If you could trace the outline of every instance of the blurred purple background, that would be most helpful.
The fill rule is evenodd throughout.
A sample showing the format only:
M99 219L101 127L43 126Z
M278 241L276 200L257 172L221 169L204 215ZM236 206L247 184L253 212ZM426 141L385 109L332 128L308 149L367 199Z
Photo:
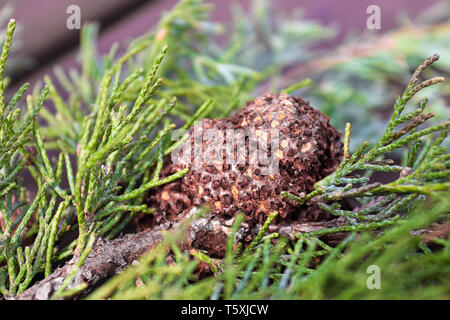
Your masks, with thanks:
M32 85L46 73L50 73L54 64L59 64L64 68L77 67L76 59L79 40L79 30L69 30L66 26L67 15L66 10L69 5L76 4L81 8L81 23L99 21L101 28L100 38L98 44L100 52L104 53L108 51L111 44L118 41L125 46L131 38L144 34L160 19L162 13L175 5L178 0L38 0L11 1L14 8L13 16L21 27L21 36L22 44L19 54L34 59L34 67L13 75L13 88L25 81L31 82ZM277 10L288 12L295 8L302 7L305 13L305 18L318 20L327 25L331 24L338 27L339 35L335 44L349 32L356 34L366 32L367 7L372 4L377 4L381 9L381 29L370 32L385 32L396 26L399 14L404 13L413 18L438 0L413 1L409 0L343 0L339 1L329 0L272 0L276 5ZM233 1L208 0L216 6L212 12L212 17L215 21L226 22L230 20L230 7ZM241 3L244 8L249 8L250 0L233 0ZM0 4L4 4L9 1L0 0Z

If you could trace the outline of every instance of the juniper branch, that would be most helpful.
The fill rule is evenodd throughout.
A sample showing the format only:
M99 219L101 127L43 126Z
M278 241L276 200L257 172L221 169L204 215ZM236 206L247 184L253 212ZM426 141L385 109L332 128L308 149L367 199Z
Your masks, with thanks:
M448 182L449 174L442 165L442 158L437 159L432 156L445 156L446 149L440 146L448 133L450 124L448 120L442 123L417 131L417 127L432 118L434 114L423 114L426 102L425 98L417 110L401 115L407 103L417 92L428 86L442 82L444 78L438 77L419 83L419 78L422 72L433 63L439 59L439 55L433 55L419 66L414 73L402 96L397 97L394 104L392 116L384 134L374 146L369 148L368 142L361 144L350 157L349 155L350 125L347 123L344 139L344 156L338 168L332 174L315 184L314 191L308 194L295 195L282 191L283 195L301 204L311 205L316 203L325 210L335 215L344 217L350 224L348 228L354 228L355 224L361 229L382 227L383 222L391 219L398 210L413 202L419 194L431 195L435 192L448 190L450 186ZM388 210L376 203L364 209L353 212L340 209L339 201L345 198L361 198L368 202L380 195L385 195L383 199L376 199L384 203L391 203L393 194L406 195L406 197L397 199L398 205L394 205ZM392 182L383 184L379 183L369 183L368 178L362 179L355 173L359 171L368 171L401 172L399 178ZM407 162L410 166L406 167L397 165L390 161L377 159L402 146L409 146L410 150ZM423 148L420 154L421 139L425 136L430 136L436 132L437 136L428 148ZM341 227L337 230L332 228L330 232L338 232L346 227ZM375 220L380 221L364 224L364 221ZM405 123L404 127L395 131L398 126ZM373 217L365 215L369 212L374 215Z

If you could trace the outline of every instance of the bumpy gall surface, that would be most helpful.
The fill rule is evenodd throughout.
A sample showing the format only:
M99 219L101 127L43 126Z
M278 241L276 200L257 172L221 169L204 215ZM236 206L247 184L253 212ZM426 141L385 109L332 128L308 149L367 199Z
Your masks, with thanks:
M203 119L200 124L201 132L214 128L225 137L231 133L234 141L245 141L245 152L240 152L236 142L233 146L233 158L237 164L228 164L225 150L219 155L215 152L221 138L220 134L215 135L217 140L213 142L201 141L202 154L212 154L217 156L214 161L195 159L194 129L190 130L190 138L183 147L191 150L190 164L175 164L167 158L162 173L168 175L186 167L191 170L183 178L161 187L152 197L166 214L174 218L185 213L195 206L209 205L213 213L219 215L225 219L229 219L239 212L243 213L249 222L262 223L273 210L279 211L280 217L284 218L296 210L297 204L281 195L280 191L287 191L296 195L313 191L313 184L332 172L337 166L342 156L341 134L330 125L329 118L300 98L284 94L266 94L248 102L243 108L234 112L229 118L220 120ZM248 146L255 141L266 147L268 157L277 156L277 171L265 175L260 163L250 161ZM272 150L272 132L278 133L278 148ZM243 131L251 132L250 136L243 137ZM237 161L239 157L245 157L245 161ZM197 165L192 164L197 160Z

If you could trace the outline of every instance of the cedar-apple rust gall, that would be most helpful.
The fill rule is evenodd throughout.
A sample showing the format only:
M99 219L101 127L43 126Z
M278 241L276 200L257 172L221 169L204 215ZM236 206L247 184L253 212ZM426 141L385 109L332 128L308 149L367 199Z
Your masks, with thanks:
M279 139L280 133L277 128L264 131L253 126L247 126L245 130L238 128L229 128L223 129L214 124L210 125L204 121L197 121L194 125L191 131L193 135L193 139L189 140L171 154L171 160L174 165L187 166L199 170L211 164L219 169L225 165L233 168L248 163L252 168L261 170L261 175L269 175L278 173L279 167L279 161L283 153L280 147ZM284 140L283 146L286 148L290 142ZM178 131L177 136L181 135Z
M180 179L161 187L161 191L156 194L156 200L164 212L177 216L193 208L208 205L213 213L230 220L237 212L242 212L250 223L262 223L273 210L279 212L279 217L284 218L297 208L298 204L285 198L280 192L286 191L296 195L311 192L315 183L334 171L339 163L343 153L343 145L340 140L341 135L329 122L329 118L300 98L284 94L276 94L268 93L246 103L244 107L225 119L204 119L198 122L187 132L175 132L174 139L184 137L184 141L165 162L162 172L166 176L188 167L189 172Z

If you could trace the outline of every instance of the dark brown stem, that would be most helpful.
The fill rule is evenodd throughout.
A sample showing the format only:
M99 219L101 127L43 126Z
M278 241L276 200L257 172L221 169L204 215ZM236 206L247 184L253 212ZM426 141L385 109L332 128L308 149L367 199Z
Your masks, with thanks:
M93 249L83 264L66 289L67 290L75 288L85 282L88 291L101 281L121 271L135 260L136 260L145 252L152 248L163 239L162 231L163 227L156 230L149 230L133 234L127 234L119 238L109 241L99 238L98 239ZM75 256L63 266L57 269L48 277L36 283L31 287L20 294L9 299L26 300L46 300L50 298L62 284L65 279L79 259L79 256Z
M180 224L176 223L172 225L161 226L133 234L127 234L117 239L108 241L101 238L97 240L93 249L65 290L71 290L84 283L87 287L82 294L86 294L102 281L120 272L146 252L162 241L164 230L174 229ZM210 215L195 220L189 225L183 242L185 249L198 248L207 245L204 249L214 252L224 251L227 237L231 231L232 220L222 222L216 216ZM57 269L48 277L36 283L31 287L19 295L6 299L27 300L49 300L58 289L79 259L78 254L63 266ZM269 228L269 232L278 232L283 236L288 236L302 232L308 232L336 226L341 224L338 218L330 221L318 222L307 222L281 226L274 225ZM248 225L243 223L238 231L236 241L244 240L241 236L254 237L260 229L259 225L248 231Z

